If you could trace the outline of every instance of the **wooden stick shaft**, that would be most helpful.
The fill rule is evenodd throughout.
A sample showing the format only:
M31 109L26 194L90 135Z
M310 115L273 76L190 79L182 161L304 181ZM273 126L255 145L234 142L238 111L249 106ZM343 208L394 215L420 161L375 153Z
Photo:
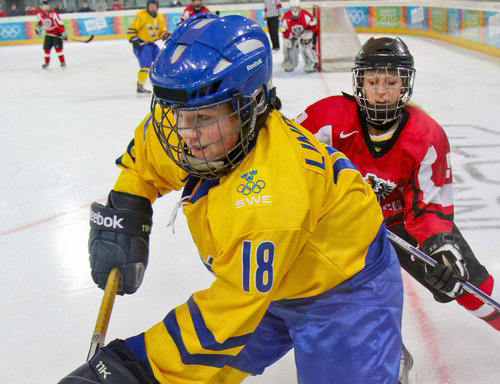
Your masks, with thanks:
M99 313L98 317L92 338L90 349L88 354L87 361L91 360L99 348L103 346L115 298L121 277L121 271L117 268L113 268L108 277Z

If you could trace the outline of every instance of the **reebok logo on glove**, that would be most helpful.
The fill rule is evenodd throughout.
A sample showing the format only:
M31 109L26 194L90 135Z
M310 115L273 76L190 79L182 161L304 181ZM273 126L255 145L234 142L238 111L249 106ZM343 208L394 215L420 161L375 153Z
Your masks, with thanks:
M115 215L113 215L113 217L102 216L100 212L95 212L91 209L90 216L90 221L100 226L103 226L107 228L115 228L113 229L119 228L123 229L124 228L121 224L121 222L125 219L123 218L119 218Z

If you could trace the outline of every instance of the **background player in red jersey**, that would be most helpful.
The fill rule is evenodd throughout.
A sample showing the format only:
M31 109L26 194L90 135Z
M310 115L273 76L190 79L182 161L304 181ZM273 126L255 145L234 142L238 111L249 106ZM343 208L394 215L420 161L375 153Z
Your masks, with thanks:
M305 72L315 72L318 65L318 57L314 47L313 41L317 23L316 19L307 11L300 8L300 0L291 0L289 4L290 10L285 13L282 20L282 29L284 40L284 60L282 64L283 69L288 72L293 70L297 67L299 58L299 49L305 62L304 69Z
M43 46L45 58L45 62L42 66L43 69L48 68L50 61L50 53L53 46L59 58L61 67L66 67L65 58L63 52L63 40L67 40L67 37L64 25L58 13L54 10L50 10L50 5L48 1L44 0L41 6L41 11L36 15L39 21L36 27L36 32L38 36L41 32L42 28L46 30L46 34Z
M211 13L211 12L207 7L202 4L202 0L192 0L192 4L186 7L183 12L180 19L180 24L195 15L201 13Z
M433 294L436 301L444 303L455 300L460 305L495 328L500 331L500 313L471 294L464 291L457 277L468 281L496 300L500 299L500 288L494 284L494 279L479 262L454 222L454 212L452 174L450 159L450 147L447 136L442 127L417 106L409 103L413 90L415 71L413 58L403 40L384 37L376 39L371 38L363 46L356 58L353 73L353 96L347 95L328 97L309 106L295 120L312 132L322 141L343 152L354 164L373 188L382 207L388 228L397 235L431 256L438 262L436 268L430 268L412 260L403 250L396 249L402 267Z

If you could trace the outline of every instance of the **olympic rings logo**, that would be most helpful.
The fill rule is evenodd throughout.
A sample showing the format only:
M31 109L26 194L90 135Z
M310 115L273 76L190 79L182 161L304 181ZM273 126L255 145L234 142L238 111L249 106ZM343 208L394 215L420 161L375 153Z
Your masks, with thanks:
M358 24L363 21L365 17L365 13L361 10L347 10L347 13L350 19L353 24Z
M6 26L0 26L0 36L5 39L10 38L14 38L18 36L21 32L21 28L16 25L12 26L8 25Z
M240 184L237 188L237 192L241 193L246 196L253 192L253 193L258 194L264 189L266 185L265 181L261 180L259 180L256 182L250 181L245 184Z

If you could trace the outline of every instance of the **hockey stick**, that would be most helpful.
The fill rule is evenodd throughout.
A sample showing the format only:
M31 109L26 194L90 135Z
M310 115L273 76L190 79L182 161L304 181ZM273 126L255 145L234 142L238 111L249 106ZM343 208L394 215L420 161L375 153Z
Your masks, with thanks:
M163 37L157 39L152 41L142 41L140 44L141 47L150 43L155 43L162 40L165 42L167 42L172 34L172 32L166 32Z
M435 267L437 263L434 259L429 256L411 245L390 231L387 231L388 237L392 243L396 245L422 261L426 264ZM480 290L476 287L468 282L464 280L456 278L460 282L464 289L485 303L489 305L495 309L500 312L500 304L494 300L488 295Z
M93 358L98 349L103 346L115 298L121 277L121 271L117 268L113 268L108 277L102 301L98 317L92 338L90 348L87 359L88 362Z
M88 43L90 42L94 39L94 35L91 35L88 39L84 40L81 40L73 38L69 38L66 40L73 41L84 43ZM46 37L47 36L58 38L64 40L60 35L58 35L46 33Z

